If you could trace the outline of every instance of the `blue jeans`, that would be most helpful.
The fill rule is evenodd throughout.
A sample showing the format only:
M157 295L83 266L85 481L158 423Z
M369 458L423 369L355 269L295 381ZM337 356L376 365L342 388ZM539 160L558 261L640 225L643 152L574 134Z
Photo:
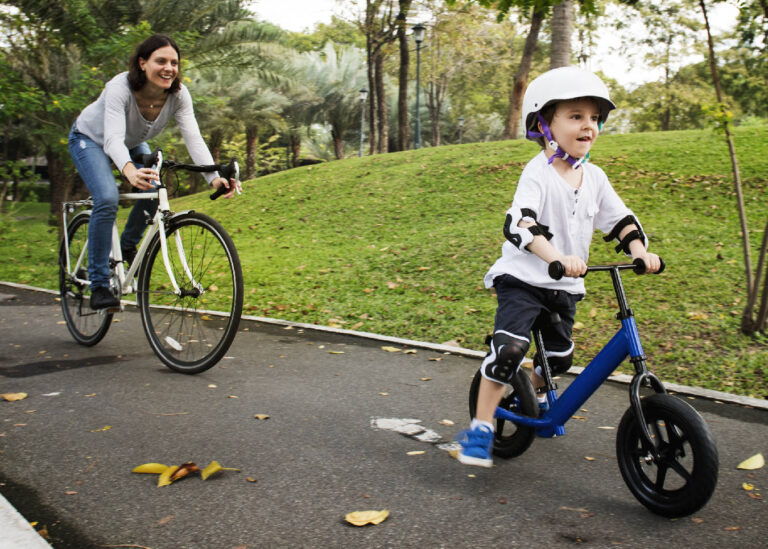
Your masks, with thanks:
M111 248L112 227L117 215L119 190L112 169L111 160L100 145L82 133L73 125L69 138L68 146L74 165L89 191L94 202L88 232L89 278L92 287L109 287L109 256ZM121 249L135 248L142 236L146 227L144 211L154 217L158 203L155 199L138 200L129 215L125 228L121 236ZM131 155L152 153L149 146L144 142L129 151ZM139 163L136 168L142 167Z

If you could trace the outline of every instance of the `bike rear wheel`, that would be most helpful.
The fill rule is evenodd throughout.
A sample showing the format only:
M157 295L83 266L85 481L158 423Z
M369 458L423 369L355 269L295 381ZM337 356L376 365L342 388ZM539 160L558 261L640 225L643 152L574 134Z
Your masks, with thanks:
M718 474L718 453L714 439L706 423L691 405L675 397L664 394L654 394L641 400L644 417L660 459L654 459L642 434L634 411L630 407L625 413L618 428L616 445L618 462L621 474L633 495L645 506L656 514L671 518L687 516L703 507L710 498L716 486Z
M170 268L182 294L175 294L163 260L160 234L155 234L140 267L138 301L145 333L154 351L165 365L178 372L194 374L204 371L215 365L228 350L236 334L242 310L243 296L243 281L239 256L229 235L218 222L203 214L192 212L171 219L166 229L167 249Z
M503 458L512 458L520 455L527 450L532 443L536 435L535 428L517 425L497 417L493 448L493 454ZM524 369L519 369L498 406L503 408L526 416L538 417L539 411L538 404L532 384ZM470 387L469 398L469 409L471 418L475 418L480 383L483 376L478 369Z
M60 246L59 257L59 287L62 311L68 330L77 342L86 346L93 346L103 339L111 324L112 314L105 309L93 311L90 307L90 286L74 279L88 280L88 252L87 247L90 212L81 212L72 219L67 228L67 233L71 273L67 272L67 251L63 240Z

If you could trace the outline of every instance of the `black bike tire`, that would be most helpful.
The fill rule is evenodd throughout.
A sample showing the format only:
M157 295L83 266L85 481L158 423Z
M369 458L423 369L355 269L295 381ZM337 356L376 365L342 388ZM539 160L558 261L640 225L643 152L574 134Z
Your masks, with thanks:
M642 399L641 403L646 422L657 440L661 455L661 468L658 462L652 463L656 469L656 478L650 478L643 467L649 467L649 452L644 449L640 426L631 407L626 411L618 427L616 443L617 458L622 477L632 493L643 505L656 514L670 518L687 516L697 511L705 505L713 494L717 483L719 460L715 441L706 423L696 410L687 403L673 396L665 394L654 394ZM671 470L679 473L682 469L687 477L683 486L672 490L665 489L666 473ZM690 470L678 461L678 457L685 457L679 451L686 443L694 461ZM674 434L674 444L670 444L670 431ZM655 428L665 430L666 439ZM657 484L661 478L661 488Z
M145 256L141 263L138 281L137 299L145 334L154 352L166 366L175 371L187 374L195 374L205 371L219 362L229 348L237 332L242 311L244 292L242 270L238 254L232 239L222 226L207 215L195 212L190 212L173 218L166 228L166 238L170 238L176 230L193 225L210 232L221 245L226 253L232 278L232 304L223 333L209 353L192 360L184 360L170 352L160 340L154 329L152 319L152 305L149 292L150 279L155 261L160 260L159 270L165 275L165 268L162 263L160 235L156 234L150 243Z
M501 418L496 419L493 454L503 458L511 458L519 456L529 448L536 435L535 428L512 424ZM538 417L539 410L538 403L531 381L523 369L519 369L517 373L513 378L511 384L511 392L502 399L499 406L511 410L516 395L519 400L520 409L515 411L531 417ZM469 410L471 419L475 417L479 388L482 375L478 369L473 379L469 393Z
M68 330L77 343L86 346L94 346L102 340L110 328L113 314L107 311L94 311L90 309L90 304L83 303L85 295L81 293L78 299L69 294L70 287L67 269L65 242L62 238L59 251L59 288L60 300L63 316ZM95 330L91 333L84 333L79 327L69 308L69 304L79 299L78 306L86 308L89 316L93 315L99 322ZM87 238L88 226L91 216L89 211L84 211L77 214L69 223L67 227L67 238L71 252L74 242L74 235L82 225L86 225L84 234Z

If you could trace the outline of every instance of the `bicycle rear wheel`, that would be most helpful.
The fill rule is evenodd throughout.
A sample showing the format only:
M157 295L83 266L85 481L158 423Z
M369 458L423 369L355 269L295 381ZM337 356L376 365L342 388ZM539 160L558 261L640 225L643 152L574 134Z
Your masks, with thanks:
M74 217L68 225L67 232L71 273L67 272L67 251L63 240L60 246L59 257L59 286L62 311L68 330L77 342L86 346L93 346L103 339L111 324L112 314L105 309L93 311L90 307L90 286L74 279L88 280L88 256L87 243L90 212L81 212Z
M496 418L496 427L493 446L493 454L503 458L517 457L527 450L537 434L534 428L514 424L501 418ZM520 368L514 377L499 405L503 408L526 416L538 417L539 412L538 403L530 379L524 370ZM475 418L480 383L482 375L478 369L471 385L469 395L469 401L470 417Z
M717 484L718 472L718 454L715 442L707 425L695 409L682 400L666 394L654 394L641 400L645 422L648 427L659 458L654 459L640 431L640 425L632 408L626 411L618 427L616 444L618 463L622 476L633 495L650 510L665 517L674 518L689 515L704 506L710 498Z
M204 371L216 364L229 348L236 334L242 310L243 296L243 281L239 256L229 235L218 222L203 214L192 212L173 218L166 229L167 249L170 269L182 293L176 296L164 263L159 232L152 240L140 267L138 299L143 326L147 337L154 351L165 365L178 372L194 374Z

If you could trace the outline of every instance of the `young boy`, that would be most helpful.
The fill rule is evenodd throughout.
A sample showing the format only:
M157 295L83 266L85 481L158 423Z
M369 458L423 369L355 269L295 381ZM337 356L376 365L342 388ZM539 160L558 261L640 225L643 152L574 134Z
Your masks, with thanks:
M494 434L494 412L529 348L532 325L541 311L558 312L562 321L543 333L549 363L554 373L566 372L571 365L574 346L571 338L576 302L583 298L585 290L581 275L585 273L589 247L595 228L607 233L606 242L615 238L620 242L616 250L645 261L649 273L660 269L659 257L646 251L647 241L640 224L613 189L603 171L587 161L589 153L610 111L615 108L605 84L595 75L575 67L563 67L544 73L530 83L523 100L523 121L527 138L539 142L543 149L524 168L504 225L505 240L501 256L485 275L485 286L495 288L498 300L494 331L489 352L481 366L482 379L480 384L476 414L469 429L457 435L462 447L458 460L463 464L492 467L491 453ZM565 277L554 281L548 274L548 264L556 260L565 267ZM543 386L543 379L534 372L531 377L535 388Z

